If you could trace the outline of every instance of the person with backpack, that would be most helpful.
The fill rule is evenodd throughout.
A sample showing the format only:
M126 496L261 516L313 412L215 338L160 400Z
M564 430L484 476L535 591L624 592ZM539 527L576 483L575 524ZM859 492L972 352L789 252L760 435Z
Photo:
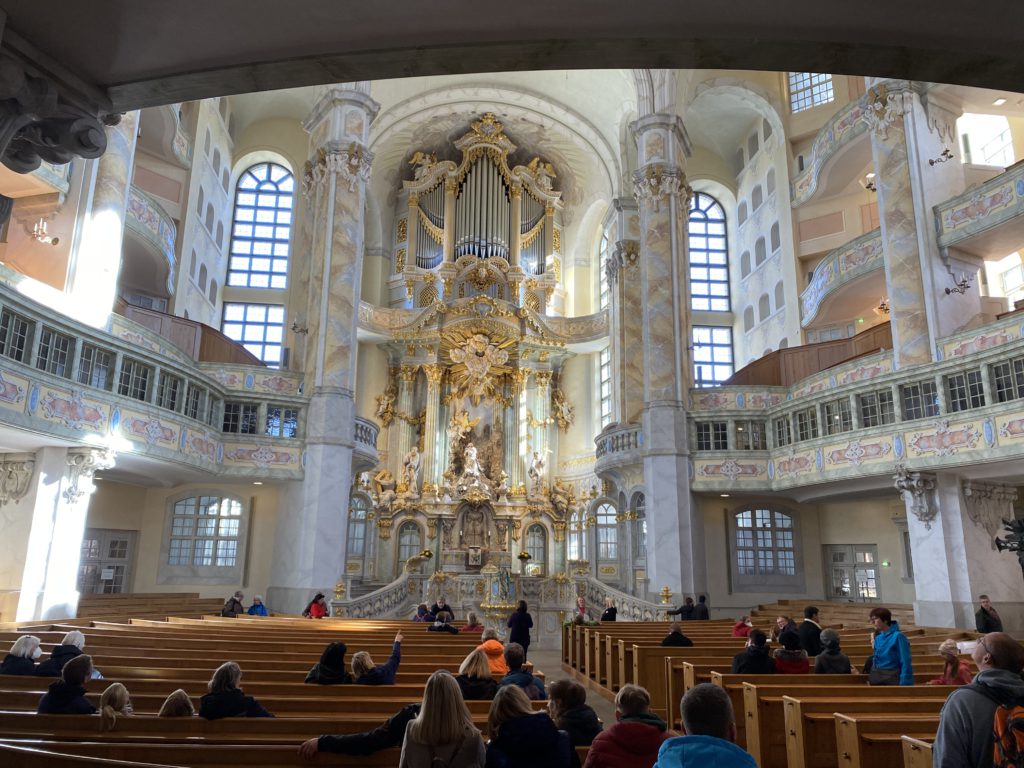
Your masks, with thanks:
M980 637L972 655L979 670L972 683L952 692L941 710L939 727L933 747L933 768L1002 768L1021 765L1024 760L1024 682L1020 674L1024 663L1024 651L1016 640L1004 633L990 633Z

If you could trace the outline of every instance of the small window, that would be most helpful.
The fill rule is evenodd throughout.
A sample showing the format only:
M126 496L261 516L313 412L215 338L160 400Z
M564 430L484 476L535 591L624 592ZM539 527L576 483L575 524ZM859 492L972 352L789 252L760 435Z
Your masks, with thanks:
M599 360L600 422L602 428L608 425L612 418L612 387L611 354L609 346L599 352Z
M196 211L197 215L203 215L203 208L205 200L205 194L204 189L200 186L197 199L197 206Z
M204 221L207 231L212 234L214 230L214 209L212 204L208 203L206 208L205 219Z
M196 279L197 271L197 253L193 250L191 254L189 273L190 278L194 280Z
M610 299L610 286L606 265L610 256L610 242L606 233L603 233L599 244L597 269L599 277L599 309L603 310L608 307Z
M0 314L0 354L18 362L26 362L34 323L27 319L8 310L3 310Z
M215 239L218 249L221 249L223 246L224 230L223 222L218 221L216 227L216 232Z
M726 422L698 422L696 425L697 449L702 451L717 450L728 450L727 438L728 428Z
M738 225L742 225L746 221L748 217L748 212L747 205L746 201L742 201L738 206L737 217Z
M644 493L638 493L634 495L633 504L633 510L635 514L634 529L634 558L638 561L646 560L647 542L646 499Z
M999 403L1021 398L1024 394L1024 357L1015 360L993 365L991 369L992 385L996 398Z
M111 373L114 362L114 354L89 344L84 344L81 351L79 362L78 379L79 383L100 389L109 390L111 385Z
M926 380L910 384L901 385L900 390L904 420L912 420L938 416L940 412L935 381Z
M184 381L180 378L162 371L159 382L157 397L157 405L163 408L173 411L177 411L184 388Z
M585 521L585 508L581 505L576 511L570 515L567 549L567 561L578 561L586 559L588 550L587 543L587 529Z
M770 169L766 178L766 193L769 198L773 193L774 195L776 184L776 175L774 169Z
M254 404L234 402L225 402L222 431L226 433L241 434L257 434L258 405Z
M36 361L36 367L56 376L67 377L70 372L68 361L74 342L72 338L44 326L41 334Z
M201 418L205 401L206 391L200 387L189 384L184 413L186 417L196 420L203 420Z
M700 387L717 386L733 375L732 327L693 326L692 330L694 377L695 386Z
M859 395L862 425L866 428L895 423L895 414L893 398L891 390L880 390L875 392Z
M757 420L750 420L748 421L738 421L735 425L735 441L737 449L742 450L767 450L765 422Z
M271 367L279 367L282 357L285 310L284 305L251 304L235 303L224 303L222 331L227 337L241 344L250 352Z
M811 407L795 412L797 432L797 441L803 441L818 438L817 407Z
M751 198L751 205L753 212L759 209L763 203L763 192L760 185L756 185L753 190Z
M353 495L350 504L347 537L347 554L351 557L362 557L365 553L365 547L367 535L367 525L369 509L369 503L361 495Z
M280 437L293 438L297 436L298 413L297 409L282 408L277 406L267 406L266 431L267 435Z
M789 445L793 442L792 437L791 423L787 416L774 418L773 422L775 442L775 447L783 447Z
M776 310L785 306L785 293L783 281L779 281L776 285L774 291L774 297Z
M209 285L208 296L210 303L215 305L217 300L218 285L216 280L211 280Z
M527 575L543 575L544 567L546 560L546 532L543 526L538 523L530 526L527 530L525 551L532 556L526 568Z
M771 315L770 300L767 294L762 294L759 299L758 306L758 316L759 322L763 322Z
M829 103L834 99L832 78L830 74L802 72L789 72L789 87L791 111L797 113L821 104Z
M595 511L597 538L597 554L599 560L615 560L617 556L617 531L616 510L611 504L605 503L598 506Z
M764 263L767 257L765 239L761 237L757 239L755 246L755 266L759 266Z
M419 526L414 522L408 521L400 525L398 539L398 556L399 564L403 564L410 558L419 554L423 550L422 537L422 532Z
M167 564L171 566L198 566L233 567L237 565L242 511L241 502L236 499L213 496L197 496L179 500L174 504L171 525Z
M212 162L213 168L215 174L219 174L221 166L221 154L219 148L217 148L214 150Z
M976 408L984 407L985 403L981 371L976 369L946 377L948 399L950 412L956 412Z
M771 250L773 254L779 250L781 245L779 223L775 221L770 231L770 236Z
M743 147L738 148L735 157L735 161L736 165L735 172L737 176L742 171L746 163Z
M199 275L199 287L201 291L205 292L207 287L208 277L208 273L207 268L205 264L200 266Z
M209 129L207 129L205 134L204 147L204 154L208 156L210 155L211 147L211 135Z
M154 373L153 368L139 361L126 357L122 361L118 389L120 395L130 397L137 400L144 401L148 399L149 389Z
M741 277L744 278L750 274L751 270L751 259L749 251L744 251L741 257Z
M753 158L756 154L759 148L759 138L756 131L748 137L747 152L749 157ZM756 204L753 209L756 209Z
M824 403L824 411L825 431L827 435L832 435L852 430L852 416L849 399L845 397Z
M743 323L744 331L748 332L752 330L754 326L754 312L753 307L749 306L745 308L743 315Z
M772 135L772 128L770 123L767 119L763 119L762 125L762 129L763 139L766 140Z
M225 193L229 191L230 177L229 171L227 167L225 167L222 172L221 177L221 181L222 187Z

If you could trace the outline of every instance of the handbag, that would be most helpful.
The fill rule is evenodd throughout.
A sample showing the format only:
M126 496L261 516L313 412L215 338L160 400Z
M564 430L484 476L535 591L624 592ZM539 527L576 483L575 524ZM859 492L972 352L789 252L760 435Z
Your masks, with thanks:
M873 667L869 673L868 682L871 685L899 685L899 669L885 669Z

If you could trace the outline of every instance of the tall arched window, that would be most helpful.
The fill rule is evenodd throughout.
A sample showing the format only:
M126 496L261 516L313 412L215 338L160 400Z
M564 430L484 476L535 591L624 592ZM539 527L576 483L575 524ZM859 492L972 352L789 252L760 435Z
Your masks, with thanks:
M351 498L349 514L347 538L347 554L351 557L362 557L365 553L368 514L370 506L367 500L361 496L355 495Z
M260 163L249 168L241 174L237 184L231 238L228 285L240 287L286 289L287 278L294 197L294 178L288 170L274 163Z
M599 249L598 258L599 286L599 309L603 310L607 308L610 300L610 286L606 267L606 263L610 255L610 242L606 233L602 233Z
M567 560L587 560L586 534L585 515L584 509L582 507L570 515L567 554Z
M646 499L644 493L638 493L634 495L632 506L635 515L633 540L634 546L634 559L642 559L646 557L646 541L647 535L646 512Z
M730 311L727 239L725 214L721 206L712 196L699 192L692 196L689 218L689 236L691 309L698 311Z
M411 557L418 555L423 550L422 537L422 533L418 524L412 521L407 521L400 526L398 534L398 561L399 565L403 564Z
M542 524L533 524L527 529L526 538L526 551L532 556L527 568L528 575L543 575L544 569L546 562L546 533Z
M597 537L597 555L599 560L615 560L618 554L617 543L617 524L615 507L609 503L602 503L595 510Z

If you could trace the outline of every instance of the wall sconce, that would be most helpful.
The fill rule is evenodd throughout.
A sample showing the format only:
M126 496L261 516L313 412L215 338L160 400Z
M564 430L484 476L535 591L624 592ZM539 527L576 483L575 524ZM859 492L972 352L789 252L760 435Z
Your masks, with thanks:
M951 277L953 277L954 283L953 288L947 287L945 289L946 295L957 294L964 294L971 286L971 280L967 274L963 272L958 278L951 273Z
M953 153L947 148L936 158L928 160L929 166L932 166L946 162L954 157Z
M874 173L867 173L862 184L867 191L872 192L877 192L877 186L875 182L876 174Z
M306 335L309 331L308 326L301 325L296 321L291 324L291 331L296 334Z
M890 314L890 305L886 297L883 296L881 299L877 308L879 311L885 314Z
M55 246L59 245L59 237L52 237L48 235L48 223L44 218L40 218L34 225L32 229L31 236L38 242Z

